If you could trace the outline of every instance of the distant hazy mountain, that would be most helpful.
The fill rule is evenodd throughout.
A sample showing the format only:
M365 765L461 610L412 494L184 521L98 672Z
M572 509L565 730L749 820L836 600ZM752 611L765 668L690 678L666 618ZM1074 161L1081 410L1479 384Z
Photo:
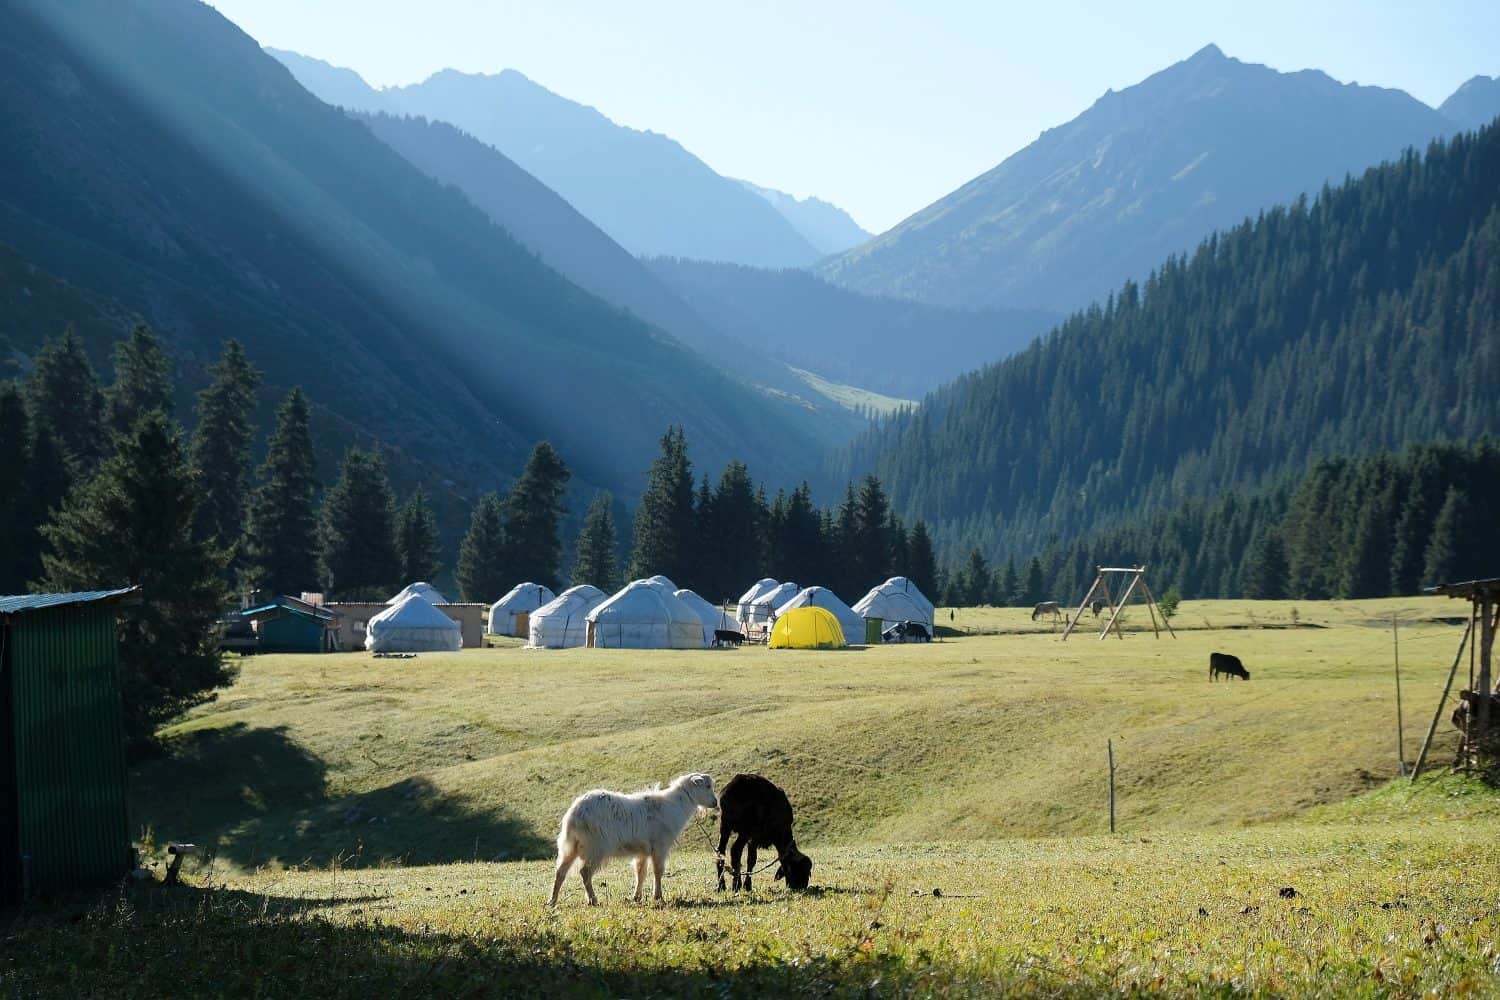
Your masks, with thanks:
M799 199L790 194L756 185L748 181L740 181L743 185L763 198L781 213L814 248L824 255L841 252L868 240L872 234L862 229L845 211L834 205L815 197Z
M560 97L511 69L490 76L444 70L415 85L376 91L355 74L296 54L270 49L310 91L329 103L360 111L393 111L451 123L501 151L565 199L630 252L639 255L669 255L775 267L808 265L822 255L774 207L736 181L721 176L670 138L617 125L595 109Z
M849 288L946 304L1023 306L1067 310L1101 298L1128 278L1142 278L1170 254L1187 252L1210 232L1390 158L1454 130L1447 118L1401 91L1339 83L1319 71L1284 73L1234 60L1213 45L1121 92L1109 92L1078 118L1048 132L995 168L860 247L819 264L819 273Z
M1438 110L1446 117L1462 128L1475 129L1487 125L1500 116L1500 78L1476 75L1463 84L1439 106Z
M773 270L658 257L648 262L652 270L700 315L730 335L752 346L754 356L778 359L836 381L913 400L965 372L1013 355L1061 320L1059 315L1039 310L961 309L935 306L909 300L876 297L837 287L802 269Z
M472 495L506 483L537 439L551 439L584 483L636 490L667 424L682 424L704 468L746 455L744 443L764 434L778 443L753 455L770 479L792 480L817 451L802 407L730 377L660 329L585 291L549 267L458 192L433 180L351 118L309 95L280 64L211 7L192 0L24 0L0 5L0 237L22 261L89 295L151 321L181 358L200 364L230 335L241 340L272 386L298 385L363 438L379 440L400 461L422 464L433 487Z
M707 322L651 270L550 189L495 148L446 123L411 117L353 112L380 138L430 177L454 187L547 264L592 293L656 325L700 352L707 360L766 387L779 397L794 397L798 408L811 411L805 424L826 441L844 441L859 428L857 419L811 390L783 364L743 364L748 345L734 338L733 331ZM837 373L814 369L832 379Z

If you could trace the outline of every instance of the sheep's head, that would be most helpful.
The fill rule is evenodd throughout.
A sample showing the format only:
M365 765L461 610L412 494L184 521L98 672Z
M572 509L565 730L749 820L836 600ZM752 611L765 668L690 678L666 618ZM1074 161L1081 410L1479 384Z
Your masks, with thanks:
M711 775L704 773L692 773L681 777L677 782L688 790L691 801L701 808L708 809L717 809L719 804L714 785Z
M782 859L782 863L777 867L774 878L779 880L784 879L789 889L802 890L808 888L813 864L812 859L799 851L793 846Z

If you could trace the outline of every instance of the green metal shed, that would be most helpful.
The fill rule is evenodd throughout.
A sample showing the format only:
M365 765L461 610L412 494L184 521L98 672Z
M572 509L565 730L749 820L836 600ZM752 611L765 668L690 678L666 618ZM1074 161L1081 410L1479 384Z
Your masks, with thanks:
M134 860L127 824L127 781L115 620L117 607L134 599L135 587L121 590L0 597L0 904L114 881L130 870Z
M331 648L332 640L329 632L337 616L324 608L312 605L283 595L268 604L242 611L242 616L254 623L258 639L256 648L258 652L324 652Z

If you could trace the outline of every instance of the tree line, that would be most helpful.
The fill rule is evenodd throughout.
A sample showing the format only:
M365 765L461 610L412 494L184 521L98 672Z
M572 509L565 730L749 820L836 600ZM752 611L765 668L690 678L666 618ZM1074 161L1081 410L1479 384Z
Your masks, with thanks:
M1487 436L1471 444L1432 443L1355 458L1322 459L1303 473L1257 491L1230 491L1212 501L1189 500L1170 510L1139 518L1064 545L1051 545L1032 561L1047 597L1075 601L1089 588L1098 565L1145 564L1154 590L1174 588L1185 597L1323 600L1415 595L1425 586L1494 575L1500 565L1500 524L1489 513L1500 490L1500 445Z

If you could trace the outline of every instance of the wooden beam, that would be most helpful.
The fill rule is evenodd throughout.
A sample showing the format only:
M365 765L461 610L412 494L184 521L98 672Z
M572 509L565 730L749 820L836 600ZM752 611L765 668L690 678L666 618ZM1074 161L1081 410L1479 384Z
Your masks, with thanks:
M1146 593L1151 605L1155 607L1157 611L1161 613L1162 624L1173 638L1176 638L1175 634L1165 613L1161 611L1152 592L1144 578L1144 569L1143 567L1142 580L1142 585ZM1157 636L1159 639L1159 632Z
M1120 611L1124 609L1135 587L1143 579L1144 573L1143 569L1135 571L1135 575L1122 597L1119 604L1100 637L1101 641L1107 636L1109 629L1113 627L1118 638L1123 639L1123 634L1117 623Z
M1066 626L1061 640L1065 641L1076 625L1084 608L1088 606L1102 579L1102 575L1096 575L1095 581L1083 599L1078 610Z
M1472 617L1463 636L1448 675L1443 692L1413 769L1409 780L1414 782L1421 773L1450 691L1458 666L1462 662L1464 652L1474 628Z

